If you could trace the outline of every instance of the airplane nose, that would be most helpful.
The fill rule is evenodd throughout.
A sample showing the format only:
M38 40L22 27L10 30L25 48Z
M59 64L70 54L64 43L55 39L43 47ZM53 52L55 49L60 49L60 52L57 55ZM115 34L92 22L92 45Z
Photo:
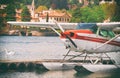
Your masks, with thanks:
M70 37L73 37L74 35L74 33L72 32L70 32Z
M61 37L65 37L66 39L66 35L70 37L74 37L75 34L72 32L63 32L65 33L61 33Z
M70 42L67 38L65 41L65 48L67 49L71 48L70 43Z

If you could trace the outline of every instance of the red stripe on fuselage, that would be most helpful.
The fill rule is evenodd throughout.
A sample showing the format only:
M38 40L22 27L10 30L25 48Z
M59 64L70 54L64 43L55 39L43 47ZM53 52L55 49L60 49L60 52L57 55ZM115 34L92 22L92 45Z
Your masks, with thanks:
M68 30L63 33L61 33L61 38L66 38L66 34L67 35L74 39L78 39L83 40L95 42L104 43L108 41L107 39L99 38L93 37L83 36L76 34L79 33L90 34L94 34L91 30L87 29L86 30L80 29L82 30ZM115 45L119 47L120 47L120 42L116 41L110 41L112 42L107 43L111 45ZM71 37L71 32L74 33Z
M98 38L91 37L85 36L74 35L76 36L70 38L83 40L95 42L104 43L109 40L106 39ZM111 45L115 45L119 47L120 47L120 42L116 41L110 41L112 42L107 43ZM62 37L60 38L64 38L66 37Z
M102 43L104 43L109 40L106 39L98 38L83 36L80 36L76 35L76 39L78 39L90 41ZM112 41L107 44L119 46L120 48L120 42L114 41Z

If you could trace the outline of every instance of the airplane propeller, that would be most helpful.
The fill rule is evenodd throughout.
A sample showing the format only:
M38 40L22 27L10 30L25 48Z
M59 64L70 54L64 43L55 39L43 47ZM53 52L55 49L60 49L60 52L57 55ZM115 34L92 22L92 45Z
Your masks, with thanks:
M65 35L68 40L69 38L69 40L76 49L77 47L77 46L71 38L67 35Z
M58 26L63 33L64 31L64 30L60 24L59 24L55 21L54 21L57 27Z
M77 46L73 40L66 34L64 34L66 37L71 43L76 49L77 47ZM62 32L63 34L64 32L64 30L60 24L59 24L55 21L56 26L58 26ZM69 49L69 50L64 57L62 62L63 62L67 55L70 53L71 49ZM60 36L60 35L59 34L59 36Z
M74 42L68 35L64 34L65 35L67 39L71 42L74 47L77 48L77 46ZM59 24L55 21L54 21L56 25L57 26L58 26L63 33L64 33L64 30L60 24ZM60 36L60 35L59 34L59 36Z

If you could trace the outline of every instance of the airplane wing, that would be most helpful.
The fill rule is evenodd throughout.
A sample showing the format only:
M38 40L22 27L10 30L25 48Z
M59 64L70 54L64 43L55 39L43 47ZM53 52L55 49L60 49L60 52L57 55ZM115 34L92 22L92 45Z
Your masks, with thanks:
M18 22L8 21L10 22L6 22L9 24L19 26L29 26L40 27L49 28L49 26L50 26L56 29L59 29L58 25L57 27L56 24L53 22ZM62 26L63 29L75 29L77 24L79 23L57 23Z
M6 22L9 24L19 26L29 26L40 27L49 28L49 26L50 26L56 29L59 29L59 27L55 25L57 24L54 22L20 22L12 21L8 21L10 22ZM112 30L115 28L116 28L120 29L120 22L111 22L107 23L96 23L97 26L103 29L107 29ZM77 27L78 23L56 23L60 25L61 25L63 29L76 29L76 25Z
M111 22L107 23L96 23L98 27L102 27L100 28L105 29L113 30L115 28L120 28L120 22Z

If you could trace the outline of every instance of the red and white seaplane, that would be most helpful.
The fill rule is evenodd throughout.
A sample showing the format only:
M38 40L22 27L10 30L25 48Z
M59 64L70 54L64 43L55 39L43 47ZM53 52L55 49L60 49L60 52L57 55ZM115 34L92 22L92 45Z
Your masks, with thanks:
M64 43L66 48L67 49L69 50L65 56L64 55L63 61L62 63L58 63L53 65L54 64L43 63L47 68L52 70L53 69L63 69L68 67L69 68L75 68L75 70L82 72L85 70L87 70L91 72L104 72L118 70L120 69L120 34L114 34L113 29L117 29L120 30L120 22L102 23L66 23L48 22L8 22L9 24L16 25L30 26L43 27L50 28L58 34L60 38ZM82 63L72 64L74 63L67 64L67 63L63 65L63 64L65 60L66 56L73 56L70 58L66 60L71 60L77 57L80 57L82 61ZM79 55L69 55L70 51L80 52L79 53ZM55 29L60 29L61 31L61 33L60 33ZM61 67L65 67L63 68L59 68L59 64ZM65 30L67 29L72 29L70 30Z

